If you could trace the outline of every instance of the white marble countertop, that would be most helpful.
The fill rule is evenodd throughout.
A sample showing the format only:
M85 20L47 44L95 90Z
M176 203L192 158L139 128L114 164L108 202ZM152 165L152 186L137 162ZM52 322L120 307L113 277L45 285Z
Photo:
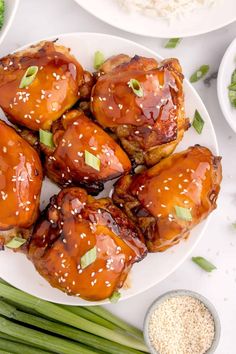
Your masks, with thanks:
M115 305L109 305L110 309L135 325L142 327L144 316L148 307L156 297L168 290L180 288L194 290L206 296L216 307L220 316L222 327L221 341L216 354L235 354L236 314L236 232L231 223L236 221L236 164L235 160L236 146L236 136L227 124L222 114L218 103L215 79L210 87L206 87L202 81L195 85L208 110L214 125L217 135L220 151L223 158L223 170L224 176L221 193L218 202L218 208L214 213L207 230L204 236L192 254L196 256L203 256L210 260L217 266L217 270L210 274L203 271L194 264L190 258L183 263L181 267L165 280L149 290L135 297ZM174 50L163 49L164 40L147 38L130 34L116 29L98 20L84 11L72 0L21 0L14 22L4 41L0 47L0 55L6 54L10 51L29 42L37 40L55 34L78 31L99 32L121 36L133 40L154 50L165 57L175 56L180 59L186 78L201 64L210 64L210 72L217 71L222 57L227 47L236 35L236 23L220 30L193 38L184 39L180 45Z

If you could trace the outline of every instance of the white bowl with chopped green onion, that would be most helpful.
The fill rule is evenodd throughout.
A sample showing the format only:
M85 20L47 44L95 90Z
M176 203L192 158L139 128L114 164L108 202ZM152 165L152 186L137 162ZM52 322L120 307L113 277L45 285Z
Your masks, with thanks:
M218 74L217 85L218 97L221 108L224 116L231 128L236 132L236 37L226 51L221 62Z
M15 16L18 7L19 1L20 0L0 0L0 43L3 41L7 33L10 28Z
M135 264L129 276L129 288L121 289L121 296L119 301L126 299L144 291L160 282L177 269L193 250L203 235L209 221L209 217L191 231L191 235L187 240L164 252L157 253L150 253L142 262ZM54 40L58 38L58 43L70 48L72 53L86 70L93 71L94 52L101 51L106 58L117 54L124 53L134 57L135 54L148 57L152 57L160 61L163 59L156 53L147 48L132 41L122 38L104 34L92 33L72 33L70 34L60 35L49 38L42 38L45 40ZM92 303L76 297L69 296L57 289L51 287L48 282L39 275L32 264L23 254L15 253L9 250L0 253L0 277L2 278L17 288L43 299L58 303L72 305L89 305ZM203 145L211 149L213 153L218 155L218 146L212 122L206 109L198 94L189 82L185 79L184 86L186 115L192 119L195 117L193 126L186 133L183 139L179 145L177 151L183 150L190 146L197 144ZM41 201L41 209L44 209L52 195L58 192L58 188L47 179L43 186ZM114 181L106 182L104 192L100 193L99 197L110 195ZM108 304L109 300L100 302Z

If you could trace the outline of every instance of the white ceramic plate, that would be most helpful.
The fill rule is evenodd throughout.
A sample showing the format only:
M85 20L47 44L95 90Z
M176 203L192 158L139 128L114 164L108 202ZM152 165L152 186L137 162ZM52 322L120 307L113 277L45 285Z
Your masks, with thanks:
M18 7L19 1L20 0L5 0L5 14L3 26L0 31L0 43L3 41L7 33L10 28L16 13Z
M190 238L186 241L181 242L179 245L163 253L150 254L141 262L134 265L130 275L131 287L127 290L122 290L122 300L144 291L158 283L172 273L188 256L202 236L207 224L206 220L194 229ZM0 253L0 276L11 284L20 289L44 299L54 302L73 305L91 305L91 303L78 298L65 295L64 293L51 287L36 271L33 266L23 254L16 254L9 250ZM108 57L115 54L126 53L132 56L136 54L161 59L156 53L140 45L122 38L102 34L84 33L74 33L59 36L50 39L59 38L59 43L71 48L72 52L86 69L93 70L92 65L95 50L100 50ZM182 150L194 144L201 144L210 148L214 153L218 153L217 143L215 133L209 116L199 96L189 82L185 81L184 86L185 92L186 110L188 117L192 117L196 108L199 111L205 121L203 132L199 136L192 127L186 133L182 143L179 145L178 150ZM46 205L51 195L58 191L57 187L48 181L44 185L42 196L42 208ZM108 183L104 194L108 195L111 189L111 183Z
M225 118L228 122L232 129L236 132L236 108L232 107L232 106L229 100L228 94L228 90L227 88L231 82L231 77L233 72L236 68L236 37L226 51L221 62L218 74L217 83L217 89L219 102L223 113Z
M136 12L132 13L123 10L119 5L116 0L75 0L80 6L98 18L111 25L120 29L136 34L152 37L172 38L173 37L186 37L193 36L209 32L225 26L236 20L236 0L215 0L217 1L215 5L210 7L204 7L182 18L172 22L171 24L164 19L149 17Z

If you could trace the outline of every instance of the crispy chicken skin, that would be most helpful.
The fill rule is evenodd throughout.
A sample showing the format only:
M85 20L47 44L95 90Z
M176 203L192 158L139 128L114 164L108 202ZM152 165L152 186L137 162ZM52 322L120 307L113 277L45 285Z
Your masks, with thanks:
M37 219L39 211L39 203L42 180L42 168L40 160L35 150L15 132L15 130L2 121L0 121L0 204L0 243L1 247L10 240L13 236L20 235L26 238L29 236L30 228Z
M50 204L36 225L29 246L29 256L38 271L52 286L60 289L70 295L75 295L87 300L96 301L110 297L113 293L122 286L133 263L140 261L148 253L141 234L123 212L115 206L109 198L95 199L87 194L85 190L78 188L66 188L56 196L52 197ZM86 257L88 250L90 255L85 263L83 261Z
M100 69L100 71L97 75L98 79L93 89L91 99L91 109L96 119L102 127L107 128L114 132L120 140L125 150L129 155L138 164L144 164L151 166L155 164L165 157L171 154L182 138L185 131L189 126L189 121L185 117L184 107L183 82L182 69L177 59L171 59L165 60L159 64L155 59L136 56L132 58L125 55L118 55L107 60ZM143 89L143 97L138 97L129 86L130 79L137 79Z
M51 149L41 143L41 147L45 155L45 167L47 175L54 181L60 185L64 186L73 185L85 187L91 194L98 194L103 188L103 182L120 176L125 173L129 172L131 168L131 164L129 158L119 145L102 129L85 116L83 112L77 110L73 110L65 114L61 119L54 123L52 130L55 148ZM92 166L86 163L86 156L90 153L98 158L99 166Z
M146 244L150 252L154 252L163 251L179 242L180 240L188 237L190 230L208 216L216 207L216 202L220 188L220 184L222 177L220 158L213 155L210 150L205 147L199 146L189 147L186 151L174 154L148 170L135 176L128 175L123 177L117 182L113 196L113 201L118 205L123 207L127 214L141 230L146 240ZM181 220L176 213L176 206L191 210L192 221Z
M52 122L56 120L80 98L84 98L89 97L91 90L91 85L92 79L89 73L85 72L74 56L70 55L70 50L53 42L46 42L44 41L19 52L12 54L0 59L0 106L11 121L16 124L21 125L33 130L45 129L50 129ZM23 77L27 70L31 65L39 68L35 78L31 84L24 88L20 88L20 84Z

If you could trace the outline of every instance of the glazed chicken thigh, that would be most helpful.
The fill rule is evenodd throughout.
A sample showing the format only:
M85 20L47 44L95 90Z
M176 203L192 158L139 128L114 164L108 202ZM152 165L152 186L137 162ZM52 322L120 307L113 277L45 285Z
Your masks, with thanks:
M205 147L199 146L194 146L182 152L174 154L168 158L164 159L158 164L146 171L134 176L128 175L121 178L116 184L113 199L114 202L125 210L127 214L141 230L146 240L146 244L150 252L163 251L176 244L182 239L187 238L191 229L209 215L216 207L216 202L220 187L220 183L222 178L220 158L213 155L210 150Z
M39 203L42 180L42 168L40 160L35 150L15 132L16 131L2 121L0 121L0 205L0 246L2 247L10 241L13 237L18 236L24 238L28 238L32 226L38 217L39 211Z
M87 300L96 301L110 297L114 292L122 286L133 263L139 261L146 255L147 251L141 234L123 212L115 206L109 198L95 199L87 194L85 190L78 188L67 188L52 198L48 207L35 227L29 247L29 256L38 271L52 286L60 289L70 295L75 295Z
M45 155L45 169L48 176L54 181L60 185L64 186L73 185L85 187L91 194L97 194L103 190L103 182L120 176L125 173L129 172L131 168L131 164L127 155L115 141L102 129L85 116L81 111L73 110L65 114L61 119L54 123L52 128L53 136L54 148L49 148L41 143L41 147Z
M138 164L144 164L151 166L155 164L165 157L171 154L179 142L182 138L185 131L189 126L189 121L186 119L184 110L183 77L181 68L177 59L169 59L159 63L154 59L136 56L132 58L125 55L118 55L107 60L102 66L99 73L97 75L98 79L93 89L91 99L91 109L96 119L103 128L108 128L116 134L125 150L132 159Z
M36 270L29 275L29 282L35 282L35 294L38 289L40 277L33 278L37 271L48 283L47 293L62 291L61 296L75 296L87 301L113 300L120 296L119 291L122 287L130 286L129 274L134 264L143 260L149 252L162 252L188 238L192 229L203 220L215 209L222 178L221 159L204 146L195 145L181 152L172 154L190 126L189 120L185 113L184 90L184 78L179 61L174 58L158 61L152 58L122 54L112 56L104 62L102 52L96 51L94 59L95 74L86 71L70 50L59 43L72 43L76 55L77 47L73 36L38 43L0 59L0 108L10 123L0 120L0 250L13 249L5 254L7 258L6 266L15 270L15 252L19 251L27 257ZM144 261L144 272L134 265L134 287L133 292L137 292L136 280L145 283L143 274L149 270ZM82 40L80 57L84 65L91 66L91 59ZM207 128L202 117L195 115L193 126L198 133ZM42 205L46 194L51 199L46 208L39 203L43 182ZM53 195L53 188L61 189L57 195ZM201 142L205 140L206 130L203 131ZM57 185L52 186L44 175ZM147 284L152 280L149 276Z
M0 106L11 121L16 124L38 131L40 129L50 129L52 122L56 120L80 98L88 98L90 95L92 80L91 75L83 69L74 56L70 55L70 50L53 42L41 42L24 50L7 56L0 60Z

